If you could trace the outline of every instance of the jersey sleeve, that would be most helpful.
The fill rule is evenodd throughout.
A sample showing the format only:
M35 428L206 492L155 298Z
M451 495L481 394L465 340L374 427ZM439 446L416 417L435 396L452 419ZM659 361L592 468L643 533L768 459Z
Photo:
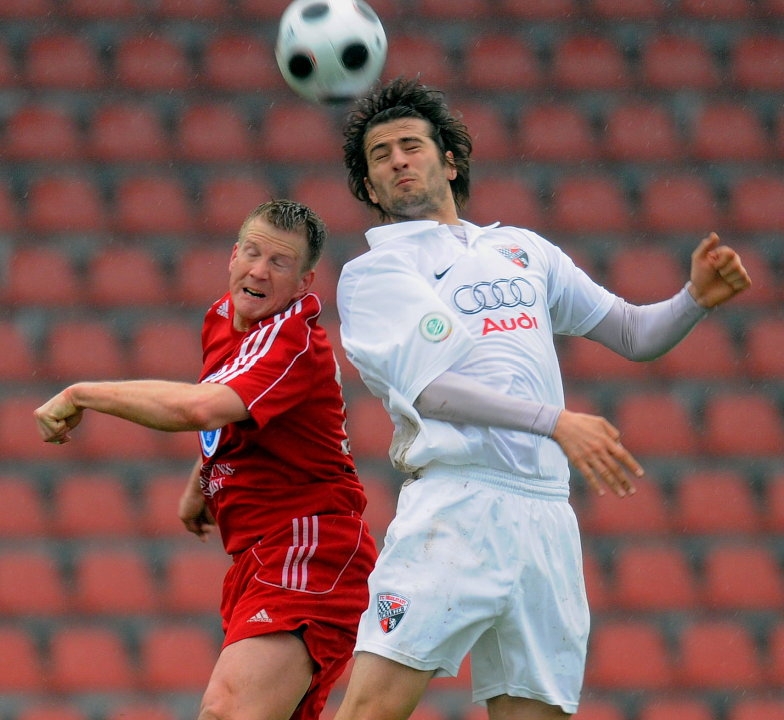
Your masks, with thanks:
M582 336L594 328L607 314L615 302L616 296L594 281L581 269L577 267L569 256L555 246L545 241L545 251L550 255L548 286L549 290L548 303L555 334Z
M338 306L341 322L341 339L348 358L355 365L371 392L384 399L394 393L412 403L426 385L466 355L473 346L473 341L454 313L438 296L410 261L387 253L359 266L350 264L343 269L338 285Z

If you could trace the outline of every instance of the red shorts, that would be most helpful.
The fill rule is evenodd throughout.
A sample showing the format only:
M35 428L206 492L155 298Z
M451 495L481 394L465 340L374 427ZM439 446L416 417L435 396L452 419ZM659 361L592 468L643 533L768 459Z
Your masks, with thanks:
M224 581L221 611L225 636L224 647L241 639L278 632L299 632L316 667L309 690L292 716L296 720L316 720L324 706L328 695L352 654L359 617L368 605L367 578L376 560L376 547L365 522L359 517L343 515L323 515L294 519L291 524L268 534L254 546L236 555Z

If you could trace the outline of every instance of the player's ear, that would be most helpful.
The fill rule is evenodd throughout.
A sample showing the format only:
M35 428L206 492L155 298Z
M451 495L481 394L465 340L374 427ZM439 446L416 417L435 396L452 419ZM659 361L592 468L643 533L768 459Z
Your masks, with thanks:
M447 179L451 181L457 177L457 169L455 161L453 152L450 150L445 152L445 156L446 162L448 166Z
M300 279L298 289L293 299L299 299L308 293L313 283L315 276L315 270L309 270L302 275Z
M239 249L239 242L235 242L233 246L229 262L229 269L230 271L236 259Z
M370 199L374 204L378 204L378 198L371 183L366 176L364 179L364 185Z

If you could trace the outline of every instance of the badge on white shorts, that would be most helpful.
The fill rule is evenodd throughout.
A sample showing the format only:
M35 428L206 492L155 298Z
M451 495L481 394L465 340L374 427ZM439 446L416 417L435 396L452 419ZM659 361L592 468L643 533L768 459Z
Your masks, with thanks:
M377 596L377 613L381 629L384 633L388 633L395 629L402 620L409 606L409 600L403 596L387 593L379 593Z

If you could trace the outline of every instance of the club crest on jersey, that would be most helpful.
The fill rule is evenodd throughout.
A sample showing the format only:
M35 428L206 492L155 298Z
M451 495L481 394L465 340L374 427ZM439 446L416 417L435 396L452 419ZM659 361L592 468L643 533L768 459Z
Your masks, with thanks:
M517 246L509 247L498 246L494 248L505 257L513 262L521 268L526 268L529 264L529 259L527 253Z
M381 629L384 633L388 633L395 629L402 620L409 606L409 599L398 595L387 593L379 593L377 596L377 614Z
M210 457L216 452L221 435L221 429L206 431L200 431L199 434L201 446L205 457Z

